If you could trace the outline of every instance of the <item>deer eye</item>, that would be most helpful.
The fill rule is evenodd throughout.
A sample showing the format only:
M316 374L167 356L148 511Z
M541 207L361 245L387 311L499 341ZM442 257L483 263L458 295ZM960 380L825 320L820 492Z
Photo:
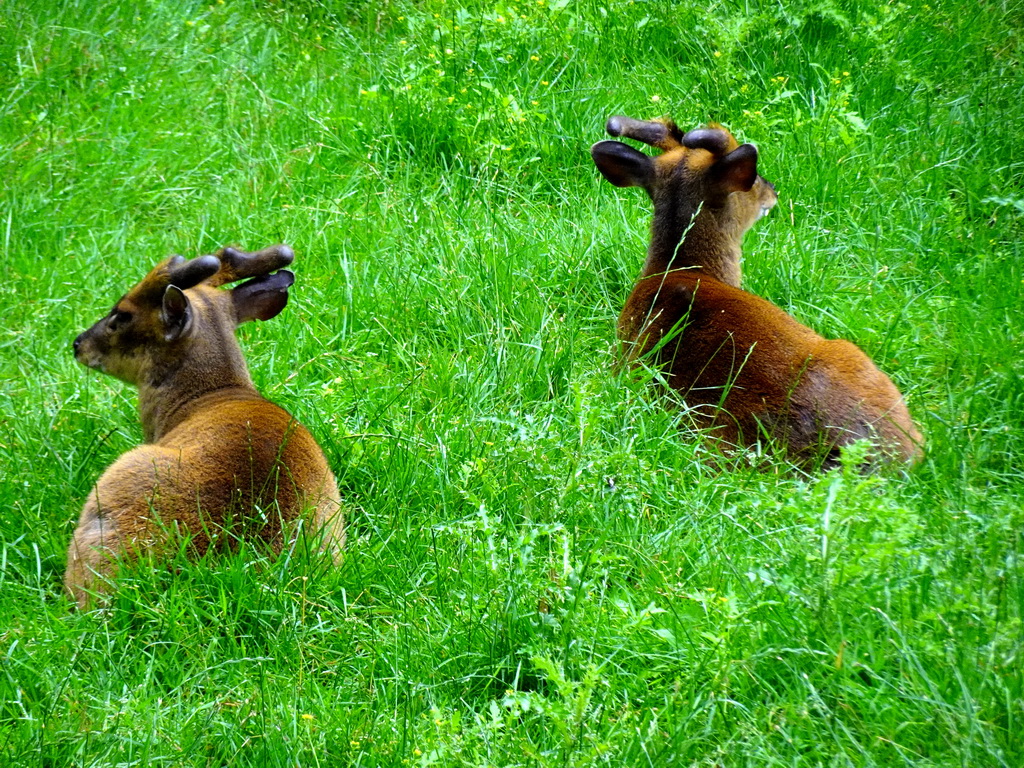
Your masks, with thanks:
M113 332L123 325L129 323L132 319L132 313L113 309L108 318L108 329Z

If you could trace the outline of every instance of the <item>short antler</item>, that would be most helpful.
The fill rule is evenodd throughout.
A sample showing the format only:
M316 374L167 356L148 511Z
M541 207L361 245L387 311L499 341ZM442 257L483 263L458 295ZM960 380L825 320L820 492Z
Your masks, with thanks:
M291 264L294 258L294 251L287 245L280 244L271 246L255 252L245 252L229 247L223 248L216 257L202 257L219 259L219 270L210 281L209 285L216 286L228 284L239 280L268 274Z
M217 257L208 255L186 261L182 256L176 255L171 257L167 264L167 272L168 284L183 290L194 287L218 272L221 268L221 264Z
M613 116L607 122L606 129L609 135L616 137L623 137L633 139L661 149L666 151L679 147L681 135L679 130L672 121L643 121L623 116Z
M682 140L683 145L690 149L704 149L716 155L722 155L726 153L730 144L730 136L722 129L708 127L693 130L686 133Z

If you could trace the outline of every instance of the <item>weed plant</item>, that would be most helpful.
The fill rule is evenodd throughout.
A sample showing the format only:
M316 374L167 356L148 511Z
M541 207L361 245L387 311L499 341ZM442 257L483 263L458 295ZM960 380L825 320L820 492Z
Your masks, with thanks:
M1024 237L1024 8L1019 0L802 0L694 3L613 0L318 2L314 0L8 1L0 4L0 236L6 273L0 291L0 763L12 766L1019 766L1024 764L1024 511ZM254 550L193 562L186 555L129 569L105 610L75 614L60 590L66 547L84 498L104 467L141 439L132 389L75 364L70 343L161 257L287 241L298 253L292 303L278 319L240 331L257 386L309 426L327 451L344 493L351 528L345 564L332 569L300 542L277 558ZM807 476L770 457L718 457L629 376L614 374L614 321L644 258L650 205L637 190L617 191L600 179L587 153L610 115L672 116L685 128L716 119L761 149L761 172L780 189L780 205L746 237L745 285L824 334L854 340L897 382L928 438L928 458L913 471L861 476L852 450L843 470Z

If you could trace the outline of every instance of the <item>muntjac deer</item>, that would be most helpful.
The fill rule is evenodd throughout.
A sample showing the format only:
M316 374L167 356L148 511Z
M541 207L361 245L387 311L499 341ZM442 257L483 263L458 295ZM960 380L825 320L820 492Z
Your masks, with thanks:
M751 144L740 145L728 131L714 124L683 134L673 122L612 117L607 124L608 134L633 139L663 150L653 158L619 141L601 141L590 149L597 168L615 187L642 186L655 204L650 244L643 272L628 298L617 325L626 364L646 362L664 372L669 386L678 393L696 424L726 444L750 446L763 440L781 447L792 461L806 465L835 466L840 448L860 438L873 438L886 458L912 462L921 457L923 438L911 419L900 392L858 347L846 341L825 339L767 301L740 289L740 245L743 234L778 201L774 187L757 174L757 149Z
M201 554L215 543L228 546L239 537L255 538L279 549L308 512L308 524L322 535L323 547L339 558L345 537L339 492L321 449L309 432L284 410L261 397L253 385L234 332L237 325L250 320L274 318L285 306L294 275L283 268L292 262L294 252L286 246L275 246L250 254L226 247L218 253L187 261L178 255L164 260L116 303L110 313L73 341L77 361L138 386L141 421L146 443L122 455L103 473L84 505L69 551L64 583L67 593L83 608L115 578L119 561L145 553L157 554L171 532L188 535L192 549ZM252 278L228 291L219 287L246 278Z

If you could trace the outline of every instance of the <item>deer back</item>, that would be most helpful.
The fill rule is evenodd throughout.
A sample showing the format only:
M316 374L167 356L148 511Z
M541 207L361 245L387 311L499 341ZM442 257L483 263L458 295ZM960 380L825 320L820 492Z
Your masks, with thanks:
M632 365L645 364L661 370L669 387L681 398L696 426L708 429L713 437L731 445L775 444L796 463L833 465L838 459L838 448L860 438L875 438L886 455L903 461L920 458L922 440L896 387L857 346L845 341L825 339L766 300L715 280L680 271L641 279L630 294L617 325L624 356Z

